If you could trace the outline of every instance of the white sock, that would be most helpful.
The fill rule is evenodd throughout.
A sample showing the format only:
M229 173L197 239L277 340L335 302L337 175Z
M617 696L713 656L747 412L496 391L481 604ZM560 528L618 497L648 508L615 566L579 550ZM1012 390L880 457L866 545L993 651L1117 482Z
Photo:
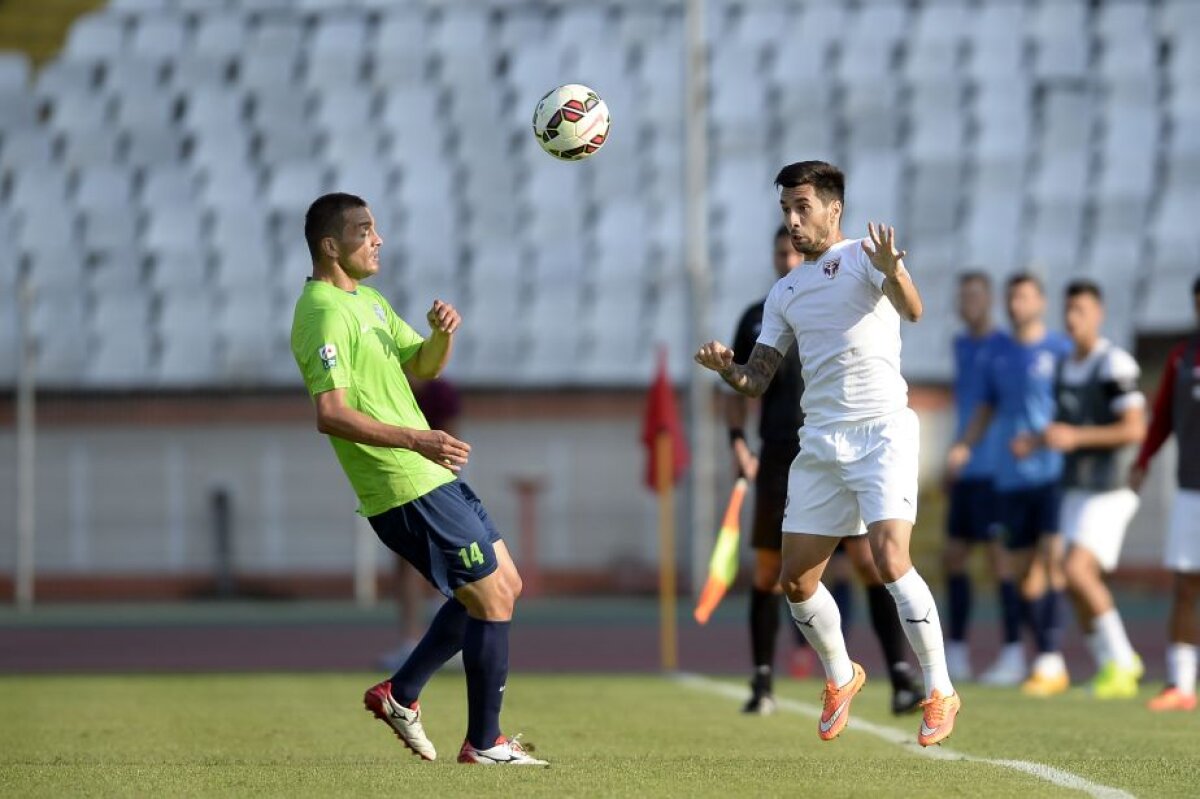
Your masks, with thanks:
M823 664L827 679L839 687L849 683L854 677L853 667L848 655L841 627L841 614L833 597L823 583L818 583L817 591L807 600L800 602L788 601L791 614L801 632Z
M1121 618L1115 606L1094 619L1094 635L1100 638L1107 657L1123 669L1133 669L1136 665L1136 656L1128 637ZM1097 661L1101 664L1105 661Z
M1101 667L1111 659L1111 657L1105 644L1104 636L1098 630L1094 630L1093 632L1085 636L1089 651L1098 667Z
M896 603L901 622L910 644L922 668L927 698L936 688L944 697L953 694L954 690L948 673L940 619L934 598L927 584L913 568L894 582L885 585Z
M1043 677L1054 677L1066 672L1066 668L1065 661L1061 653L1055 652L1049 653L1042 653L1036 656L1032 668L1034 673Z
M1173 643L1168 646L1167 659L1168 683L1184 694L1193 695L1195 692L1197 672L1197 647L1193 644Z

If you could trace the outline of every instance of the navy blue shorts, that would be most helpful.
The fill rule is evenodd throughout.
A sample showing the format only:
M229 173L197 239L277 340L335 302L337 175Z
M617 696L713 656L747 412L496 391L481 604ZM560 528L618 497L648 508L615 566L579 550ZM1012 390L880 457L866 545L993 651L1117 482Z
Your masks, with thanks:
M475 582L493 573L498 567L494 544L502 539L476 494L462 480L455 480L409 502L369 518L369 522L383 543L410 563L447 598L464 585Z
M1010 491L997 491L998 519L1005 538L1006 545L1011 551L1032 548L1043 535L1058 533L1061 498L1061 491L1057 482L1035 487Z
M997 506L994 486L990 479L962 479L954 482L951 487L947 520L947 534L949 538L971 543L982 543L992 541L997 537L999 529L997 522Z

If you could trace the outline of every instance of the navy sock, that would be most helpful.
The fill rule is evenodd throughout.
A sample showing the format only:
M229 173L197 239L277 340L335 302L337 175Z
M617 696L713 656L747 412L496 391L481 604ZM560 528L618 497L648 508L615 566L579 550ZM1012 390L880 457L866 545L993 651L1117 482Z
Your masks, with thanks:
M410 707L418 698L421 691L432 675L450 658L462 649L468 616L465 608L458 600L451 598L446 601L438 611L425 634L401 667L391 678L391 692L394 699L405 707Z
M1049 590L1042 597L1039 604L1039 617L1038 648L1039 653L1060 652L1063 632L1062 616L1063 598L1063 592L1058 590Z
M1018 643L1020 639L1021 603L1015 584L1012 580L1001 581L998 587L1002 618L1004 639L1004 644L1011 644Z
M752 588L750 603L750 632L753 663L757 674L765 674L764 689L768 694L771 690L771 673L775 658L777 637L781 614L782 597L771 591L762 591L757 588Z
M838 580L829 588L841 615L843 635L847 634L853 621L854 601L853 587L849 580Z
M1041 638L1040 627L1040 613L1042 597L1028 598L1022 595L1020 599L1021 620L1034 637L1035 642L1040 642ZM1039 651L1041 651L1039 643Z
M467 739L475 749L487 749L493 747L501 733L499 720L508 671L510 622L486 621L468 617L463 647L463 659L467 685L468 713Z
M950 641L961 642L966 640L968 624L971 612L972 596L972 589L970 577L965 573L948 575L947 584L949 614L948 637Z

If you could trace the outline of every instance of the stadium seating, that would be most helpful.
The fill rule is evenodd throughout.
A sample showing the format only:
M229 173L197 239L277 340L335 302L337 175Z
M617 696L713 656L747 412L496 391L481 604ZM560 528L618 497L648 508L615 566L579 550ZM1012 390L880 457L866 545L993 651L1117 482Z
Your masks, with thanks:
M458 302L467 320L454 376L467 385L643 384L649 379L655 342L668 344L675 376L687 374L691 347L683 231L684 47L681 4L664 0L561 3L375 0L118 0L76 21L59 56L34 72L23 56L0 53L0 226L18 245L0 261L0 320L13 332L15 275L26 268L40 294L33 312L44 381L67 387L295 384L286 337L292 301L308 269L300 222L307 203L322 190L347 190L371 199L385 240L385 272L376 282L401 312L419 320L434 295ZM915 379L946 379L954 271L978 265L998 278L1021 266L1039 269L1052 287L1085 273L1112 287L1111 334L1128 343L1136 330L1166 331L1189 323L1181 289L1200 266L1200 247L1190 225L1200 192L1200 9L1191 0L904 1L711 0L706 21L710 43L710 249L713 271L712 333L727 338L742 308L769 288L769 237L777 219L769 181L780 162L801 157L829 158L848 167L847 232L858 236L869 218L897 224L931 310L920 326L905 329L907 373ZM614 130L603 154L583 164L561 164L541 155L527 134L532 107L543 91L569 79L597 87L613 111ZM0 360L0 383L12 383L16 358L10 348Z

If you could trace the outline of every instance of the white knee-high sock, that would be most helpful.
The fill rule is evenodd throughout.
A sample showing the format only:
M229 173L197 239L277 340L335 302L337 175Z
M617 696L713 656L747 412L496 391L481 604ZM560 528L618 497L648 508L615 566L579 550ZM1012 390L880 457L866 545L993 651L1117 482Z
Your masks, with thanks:
M1181 692L1189 695L1195 693L1197 673L1197 647L1191 644L1179 643L1173 643L1168 646L1167 657L1168 682Z
M895 581L885 585L896 603L902 626L922 668L927 697L936 689L944 696L955 693L947 669L941 624L935 601L927 584L913 568Z
M853 679L853 667L848 655L841 627L841 614L833 597L824 584L819 583L816 592L807 600L800 602L788 602L791 614L798 628L820 659L824 667L827 679L839 687L848 683Z
M1128 637L1122 620L1115 606L1093 620L1095 634L1102 638L1106 655L1122 669L1133 669L1136 664L1136 656Z

